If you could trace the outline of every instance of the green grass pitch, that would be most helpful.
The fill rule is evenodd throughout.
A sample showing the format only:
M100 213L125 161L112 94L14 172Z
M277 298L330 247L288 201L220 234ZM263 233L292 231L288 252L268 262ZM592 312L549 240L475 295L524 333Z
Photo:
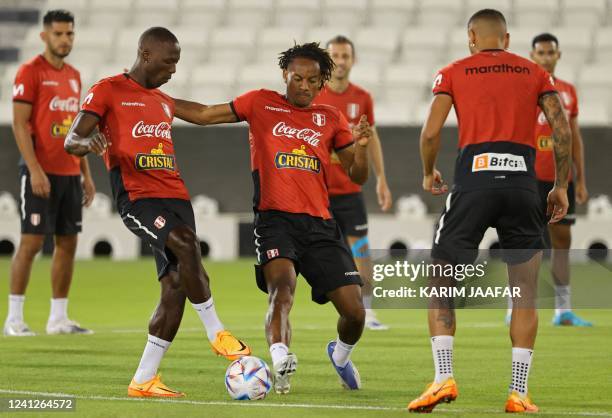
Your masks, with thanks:
M299 357L298 373L293 377L291 394L282 397L272 393L263 401L239 402L230 399L222 382L228 362L211 352L201 325L191 307L187 306L181 329L161 366L165 383L188 394L185 400L170 401L132 400L126 398L127 386L137 365L146 339L148 319L156 305L159 293L152 258L128 263L103 260L77 262L69 309L70 316L96 331L93 336L45 336L44 329L49 309L49 259L36 260L26 300L25 317L30 326L41 335L33 338L0 338L0 398L23 397L30 393L64 393L76 396L76 412L52 413L52 417L179 417L190 416L213 417L407 417L406 404L420 393L434 375L426 323L426 312L422 310L383 310L378 316L393 328L386 332L366 331L352 357L362 376L363 390L349 393L341 388L325 352L326 343L335 337L336 315L331 305L319 306L310 301L308 285L301 279L292 315L293 333L292 349ZM555 328L550 325L551 311L541 311L539 332L529 384L531 395L545 416L612 416L612 310L583 310L579 313L596 324L592 329ZM502 414L510 375L510 344L503 310L459 311L455 350L455 372L460 394L455 404L439 406L433 413L456 417L488 417ZM251 259L227 263L204 263L211 277L217 309L227 328L250 344L254 354L270 362L263 331L266 298L255 286ZM0 286L7 290L10 259L0 259ZM577 265L572 272L576 280L590 271ZM0 314L4 320L7 298L4 292L0 298ZM23 412L14 416L45 416Z

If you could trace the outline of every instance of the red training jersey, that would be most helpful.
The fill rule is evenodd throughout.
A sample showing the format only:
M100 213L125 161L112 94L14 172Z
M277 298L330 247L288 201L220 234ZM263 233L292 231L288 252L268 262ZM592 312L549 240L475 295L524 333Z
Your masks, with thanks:
M348 121L351 128L358 123L362 115L366 115L369 124L373 126L375 122L374 120L373 101L371 95L364 89L350 82L348 87L343 93L338 93L326 86L321 91L312 103L317 104L323 104L332 106L339 110L345 117ZM342 166L335 152L332 152L330 171L327 181L330 196L357 193L361 191L361 186L352 181Z
M44 172L53 175L80 175L80 158L66 153L64 149L64 139L79 109L79 100L81 92L81 81L79 71L65 62L60 70L51 65L41 54L19 67L13 87L13 102L24 102L32 105L32 110L29 122L36 157Z
M353 144L352 133L344 116L334 107L323 105L315 105L305 108L295 107L288 102L285 97L276 92L262 89L248 92L236 98L230 105L239 120L246 120L249 124L249 139L255 192L254 207L255 211L275 210L293 213L301 213L326 219L331 218L328 208L329 204L326 180L332 150L338 151Z
M536 176L538 180L549 182L554 182L555 178L555 167L553 151L552 130L542 110L540 109L535 129L536 151ZM561 101L566 111L568 119L574 118L578 116L578 100L575 88L573 85L565 81L555 78L555 86L559 93ZM572 174L570 170L570 181Z
M433 94L447 94L452 97L459 128L459 151L455 171L455 187L464 190L495 187L519 187L535 190L534 171L535 150L533 138L533 132L538 113L538 103L541 96L556 92L553 78L537 64L507 51L494 49L482 51L448 65L437 73L433 85Z
M148 89L142 86L125 74L121 74L100 80L91 88L82 105L82 111L92 113L100 118L99 129L112 144L104 155L106 167L110 171L114 197L118 200L126 191L130 201L146 198L173 198L189 200L189 195L177 166L171 132L171 125L174 114L174 100L157 89Z

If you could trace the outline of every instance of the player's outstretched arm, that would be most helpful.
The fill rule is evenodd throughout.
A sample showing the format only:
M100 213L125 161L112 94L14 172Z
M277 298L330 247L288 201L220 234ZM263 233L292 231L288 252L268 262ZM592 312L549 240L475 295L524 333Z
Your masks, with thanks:
M353 136L355 143L355 147L347 147L337 152L338 157L342 165L347 172L351 180L356 184L363 185L367 180L369 172L368 151L368 146L372 136L372 130L364 114L357 125L353 129Z
M420 135L420 151L423 168L423 189L435 195L444 193L448 190L448 186L443 183L440 172L434 168L440 146L440 133L453 104L452 96L445 94L437 94L432 101L428 115Z
M84 156L91 152L102 156L110 144L102 133L98 133L92 134L99 122L99 117L89 112L85 112L81 111L74 120L65 139L64 146L65 150L70 154L80 156Z
M230 123L239 122L229 103L214 105L206 105L190 101L178 99L174 99L175 103L175 116L178 118L188 122L204 126L209 125L225 123Z
M562 104L558 94L548 94L541 97L539 102L540 107L543 111L553 132L553 145L555 164L556 177L553 189L549 193L547 199L547 215L551 216L549 223L557 222L565 217L569 204L567 196L567 191L569 176L571 165L571 154L572 140L570 127Z

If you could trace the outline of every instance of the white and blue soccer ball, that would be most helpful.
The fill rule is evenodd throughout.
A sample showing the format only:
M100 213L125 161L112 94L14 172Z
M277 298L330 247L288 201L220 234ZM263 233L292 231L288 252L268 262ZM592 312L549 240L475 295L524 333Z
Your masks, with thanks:
M263 399L271 389L272 381L270 370L266 363L259 358L252 356L244 356L232 362L228 367L225 376L225 385L231 397L236 400L256 400Z

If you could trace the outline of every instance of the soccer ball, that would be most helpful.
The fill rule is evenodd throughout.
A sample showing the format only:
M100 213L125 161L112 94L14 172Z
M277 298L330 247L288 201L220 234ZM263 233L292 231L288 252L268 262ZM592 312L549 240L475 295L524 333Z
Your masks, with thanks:
M256 400L265 398L272 385L272 380L270 370L266 363L262 360L253 356L244 356L232 362L228 367L225 376L225 385L231 397L236 400Z

